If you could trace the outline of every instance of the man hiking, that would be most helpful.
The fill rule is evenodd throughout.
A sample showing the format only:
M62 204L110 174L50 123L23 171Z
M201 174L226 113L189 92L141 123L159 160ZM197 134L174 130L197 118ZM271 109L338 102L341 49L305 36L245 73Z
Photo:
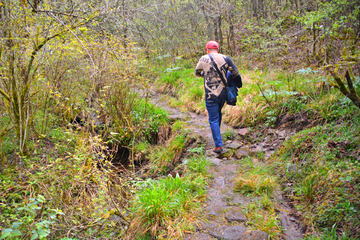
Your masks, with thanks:
M204 77L205 97L206 108L208 112L210 127L215 145L214 152L219 153L223 151L223 143L220 128L222 118L222 114L221 110L224 105L226 96L226 89L217 70L214 65L215 63L216 65L225 80L228 70L232 76L230 76L234 81L236 87L241 87L241 79L238 68L234 64L231 59L227 56L219 53L219 44L214 41L209 41L206 45L206 50L207 54L201 57L195 69L195 75L199 77ZM208 56L211 55L212 59Z

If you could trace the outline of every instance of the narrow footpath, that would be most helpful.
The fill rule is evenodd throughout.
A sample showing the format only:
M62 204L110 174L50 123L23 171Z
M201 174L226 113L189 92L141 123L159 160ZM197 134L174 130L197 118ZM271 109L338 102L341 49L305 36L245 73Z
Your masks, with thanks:
M254 197L243 196L239 193L233 191L234 187L234 178L239 167L239 161L245 157L249 156L256 156L259 151L265 154L265 160L269 158L276 148L283 141L295 133L290 130L282 130L268 129L261 143L250 144L246 141L241 141L248 133L247 128L239 129L235 129L224 124L221 127L221 132L232 131L238 134L233 140L226 141L224 144L225 151L221 154L212 153L213 142L207 117L190 112L183 113L176 109L169 107L165 100L153 92L153 103L165 109L169 112L169 117L173 119L180 119L186 122L190 131L203 139L206 144L206 155L213 164L210 170L213 175L213 179L208 187L207 192L208 201L204 204L202 213L199 219L199 224L195 225L196 232L184 235L184 239L191 240L195 239L202 240L218 239L229 240L235 240L239 239L248 240L268 240L268 234L251 226L242 211L249 204L258 198ZM293 240L302 239L302 234L300 222L293 215L294 211L286 200L282 196L281 192L277 192L276 197L279 204L277 211L283 230L280 239ZM230 150L236 153L234 157L225 158L224 153ZM255 157L253 161L258 161Z

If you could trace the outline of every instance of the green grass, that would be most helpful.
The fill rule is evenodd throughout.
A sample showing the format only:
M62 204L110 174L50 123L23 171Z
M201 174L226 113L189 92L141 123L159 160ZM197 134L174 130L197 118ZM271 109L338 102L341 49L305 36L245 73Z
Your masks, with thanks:
M155 174L159 172L166 175L169 171L169 167L173 168L178 162L182 153L185 148L185 144L186 136L185 134L174 135L168 142L165 146L155 146L150 150L149 157L151 165L152 172Z
M337 232L337 224L335 224L330 228L332 229L327 229L323 232L325 233L320 234L317 236L305 236L304 240L346 240L355 239L351 237L350 238L351 233L345 232L343 232L339 234Z
M204 155L202 156L193 156L189 158L191 159L186 159L183 161L183 165L184 165L192 172L198 173L203 175L204 176L208 176L208 169L210 165L210 163Z
M203 79L195 77L194 72L194 68L181 68L172 72L163 73L161 77L158 79L156 84L159 91L169 96L168 100L172 106L179 107L184 109L188 109L194 111L205 111L205 105L203 100L204 94Z
M165 235L169 238L180 238L185 230L193 230L193 224L196 216L201 207L200 203L204 198L206 192L205 189L207 182L208 169L209 163L204 156L199 155L184 161L184 165L189 169L184 176L167 177L157 180L150 180L145 181L140 185L132 202L131 209L134 217L129 229L129 234L136 234L139 236L149 234L154 237Z
M279 173L283 182L291 186L286 188L290 198L298 202L297 208L304 212L304 218L309 225L315 225L317 229L325 231L330 231L333 225L337 224L338 231L347 232L351 233L351 237L359 237L360 231L359 211L360 211L359 199L360 164L358 160L360 145L360 131L353 131L360 128L360 118L356 116L353 120L319 126L303 131L294 136L288 141L284 145L273 159L274 163L279 166Z
M141 98L137 98L134 102L133 109L131 112L131 118L133 122L131 123L135 131L136 130L140 130L140 133L137 138L140 139L144 139L150 143L156 143L157 135L159 128L163 126L168 124L169 120L167 111Z
M239 92L237 106L233 107L225 106L223 111L224 115L224 121L234 126L254 126L265 123L268 126L273 126L279 116L287 114L293 115L300 113L307 112L309 119L316 119L321 118L325 121L331 121L342 118L344 116L349 114L351 115L360 111L350 101L335 89L325 83L325 79L315 71L298 71L294 73L290 73L285 71L264 71L240 69L240 72L243 78L243 86ZM188 62L183 65L181 61L174 64L171 72L164 71L156 83L157 89L168 96L169 101L172 106L178 107L187 110L205 113L203 78L194 77L194 70L196 63Z
M275 191L280 189L277 177L273 173L274 168L265 163L261 162L250 157L248 157L239 161L239 168L237 177L235 179L235 184L234 191L238 192L244 195L249 195L253 197L254 201L243 207L242 210L248 220L248 224L251 229L255 229L263 231L269 234L273 238L278 238L282 231L279 217L275 209L278 209L277 202L273 196Z
M271 200L264 203L263 199L259 200L256 200L250 203L242 210L245 215L249 221L248 220L248 224L252 230L253 229L259 230L267 233L273 239L277 239L280 237L282 229L279 217L275 211L276 207L275 205Z
M253 163L253 159L249 157L241 162L241 168L243 169L239 175L235 180L235 186L234 190L246 194L260 195L265 194L272 196L273 192L279 189L278 179L273 175L272 176L273 168L260 162L258 163Z

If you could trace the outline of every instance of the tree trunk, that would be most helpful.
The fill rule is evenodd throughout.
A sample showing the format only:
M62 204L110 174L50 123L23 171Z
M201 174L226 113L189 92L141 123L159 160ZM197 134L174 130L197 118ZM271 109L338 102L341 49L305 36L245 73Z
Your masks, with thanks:
M223 38L221 28L221 13L219 16L214 19L214 32L215 40L220 44L220 48L223 44Z

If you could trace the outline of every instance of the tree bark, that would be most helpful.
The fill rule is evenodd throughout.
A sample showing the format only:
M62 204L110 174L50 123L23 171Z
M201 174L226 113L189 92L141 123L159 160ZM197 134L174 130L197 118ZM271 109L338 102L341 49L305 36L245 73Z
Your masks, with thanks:
M347 81L347 84L349 88L349 90L347 89L345 85L341 79L333 70L329 69L327 70L330 72L334 79L337 84L337 85L334 86L339 89L341 93L347 97L360 109L360 99L355 90L352 79L350 75L349 71L346 71L345 77Z

